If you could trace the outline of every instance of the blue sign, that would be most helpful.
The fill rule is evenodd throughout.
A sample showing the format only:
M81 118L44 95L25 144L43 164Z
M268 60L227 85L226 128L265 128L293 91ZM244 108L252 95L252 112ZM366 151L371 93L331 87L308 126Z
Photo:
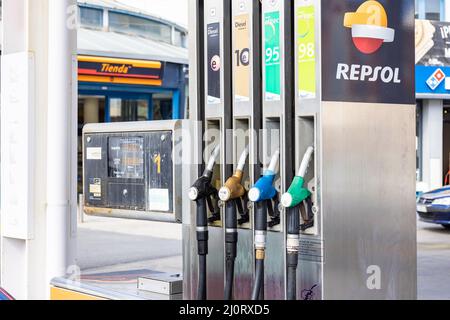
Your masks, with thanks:
M446 89L446 82L450 89L450 67L440 67L424 66L416 65L416 94L430 94L428 95L437 94L435 95L450 94L450 90L447 90Z

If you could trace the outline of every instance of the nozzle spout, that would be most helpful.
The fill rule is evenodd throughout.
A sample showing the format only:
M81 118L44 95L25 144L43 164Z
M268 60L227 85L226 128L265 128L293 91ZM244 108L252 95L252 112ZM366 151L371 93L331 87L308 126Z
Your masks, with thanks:
M309 147L306 152L303 159L297 175L299 177L300 177L304 178L306 174L310 163L314 152L314 148L313 147Z
M279 162L280 158L280 152L278 149L274 154L271 159L271 161L267 170L268 171L275 173L277 172Z
M212 171L214 168L214 166L220 154L220 144L216 146L209 160L206 170L208 171Z
M243 171L249 155L249 147L248 145L242 153L239 162L238 161L237 171Z

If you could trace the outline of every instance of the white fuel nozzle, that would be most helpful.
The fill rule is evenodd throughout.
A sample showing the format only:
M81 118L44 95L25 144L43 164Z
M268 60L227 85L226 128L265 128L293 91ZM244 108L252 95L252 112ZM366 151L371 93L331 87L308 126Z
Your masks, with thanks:
M268 171L277 172L279 162L280 158L280 152L281 151L277 150L272 157L271 160L269 167L267 169Z
M309 147L306 152L304 156L300 167L298 172L297 176L304 178L307 172L312 156L314 152L314 148L313 147Z
M249 154L249 147L248 145L242 153L240 159L238 163L237 170L239 171L243 171Z
M206 170L208 171L212 171L214 168L214 166L220 154L220 144L216 146L209 160Z

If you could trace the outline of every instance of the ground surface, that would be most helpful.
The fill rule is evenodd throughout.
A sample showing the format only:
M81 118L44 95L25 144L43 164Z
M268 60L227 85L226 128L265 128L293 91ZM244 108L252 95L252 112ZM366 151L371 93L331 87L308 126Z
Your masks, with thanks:
M450 300L450 231L443 228L441 226L419 222L418 225L418 295L419 299L441 299Z
M167 272L182 272L181 226L139 221L134 221L113 219L93 218L86 218L86 223L80 224L78 238L78 264L84 272L89 273L100 271L114 272L129 269L148 269ZM446 230L439 226L418 222L418 293L419 299L450 299L450 231Z

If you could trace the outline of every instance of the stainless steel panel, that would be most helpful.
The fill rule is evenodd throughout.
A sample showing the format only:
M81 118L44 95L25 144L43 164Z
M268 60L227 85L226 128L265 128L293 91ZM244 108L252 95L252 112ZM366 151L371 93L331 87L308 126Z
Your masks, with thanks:
M305 260L300 259L300 263L301 267L297 271L297 277L298 281L297 290L297 294L298 300L322 300L322 262L316 262Z
M285 288L286 274L286 266L285 259L286 253L285 242L285 237L284 233L278 232L268 232L265 265L265 300L284 300L286 296Z
M322 109L322 204L324 247L324 269L323 290L325 299L415 299L417 283L416 276L415 158L415 106L325 102ZM371 266L381 270L381 288L370 290L367 283Z
M253 284L254 262L253 232L249 230L242 229L238 231L238 252L235 264L234 300L247 300L251 298L252 288Z
M224 233L222 228L215 228L209 227L209 240L208 244L209 248L209 253L207 257L207 296L208 300L224 300L224 263L224 254L225 250L224 245Z

